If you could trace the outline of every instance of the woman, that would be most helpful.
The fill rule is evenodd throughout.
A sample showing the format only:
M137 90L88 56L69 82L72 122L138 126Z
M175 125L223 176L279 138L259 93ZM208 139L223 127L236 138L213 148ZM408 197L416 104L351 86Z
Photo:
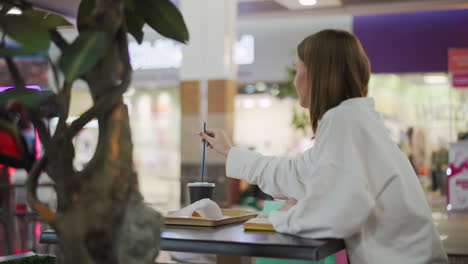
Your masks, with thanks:
M406 263L448 263L447 258L431 217L431 212L419 183L407 158L391 140L378 113L374 109L373 99L366 97L370 73L370 65L358 39L349 32L338 30L324 30L308 37L301 42L297 49L295 86L302 106L308 108L316 141L314 147L294 158L270 157L233 147L222 130L212 129L199 134L209 147L226 156L226 176L245 180L258 185L266 193L276 198L288 200L281 209L270 214L269 219L277 231L309 238L344 238L351 263Z

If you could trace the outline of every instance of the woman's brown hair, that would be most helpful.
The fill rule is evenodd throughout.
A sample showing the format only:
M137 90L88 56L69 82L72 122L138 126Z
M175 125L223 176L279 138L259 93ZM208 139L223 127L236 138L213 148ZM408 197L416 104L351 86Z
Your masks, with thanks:
M297 49L299 58L304 64L307 69L308 88L309 94L308 103L312 128L315 134L319 122L326 111L338 105L343 101L351 98L367 96L370 73L370 64L358 38L346 31L340 30L323 30L306 38L299 44Z

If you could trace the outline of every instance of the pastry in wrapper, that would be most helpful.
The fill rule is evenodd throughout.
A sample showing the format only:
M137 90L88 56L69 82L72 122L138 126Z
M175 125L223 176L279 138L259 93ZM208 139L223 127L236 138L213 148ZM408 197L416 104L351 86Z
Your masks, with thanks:
M172 216L187 217L197 217L210 220L220 220L225 218L221 210L221 209L217 203L209 199L203 199L194 203L175 212L172 212L168 215Z
M195 210L192 214L193 217L203 217L196 211Z

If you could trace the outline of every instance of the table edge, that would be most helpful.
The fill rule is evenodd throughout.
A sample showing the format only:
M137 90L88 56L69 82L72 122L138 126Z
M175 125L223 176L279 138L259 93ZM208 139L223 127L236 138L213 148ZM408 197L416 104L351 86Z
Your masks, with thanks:
M259 244L224 241L196 240L197 243L190 239L167 238L161 237L161 242L160 246L162 250L168 251L183 252L202 253L223 255L261 257L276 258L293 259L317 261L340 251L345 248L344 241L339 239L325 239L334 244L315 248L308 246L296 246L265 244ZM55 232L46 230L41 233L39 242L45 244L57 244L57 236Z

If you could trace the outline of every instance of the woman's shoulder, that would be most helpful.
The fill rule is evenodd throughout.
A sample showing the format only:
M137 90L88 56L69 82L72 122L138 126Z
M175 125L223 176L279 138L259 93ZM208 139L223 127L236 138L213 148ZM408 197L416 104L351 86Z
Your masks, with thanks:
M379 114L375 110L374 102L373 98L365 97L359 97L357 98L352 98L344 101L337 106L331 109L331 115L335 121L346 123L350 121L355 124L364 123L368 122L369 116L374 116Z
M360 128L369 126L373 121L377 121L378 114L374 108L374 102L372 98L366 98L355 98L346 100L341 103L337 106L327 111L324 115L319 125L319 129L326 130L331 129L335 130L348 131L353 128Z
M322 127L328 127L333 125L334 127L350 123L353 119L355 119L357 114L355 109L352 107L345 105L340 104L340 105L330 109L326 112L322 118L321 123Z

